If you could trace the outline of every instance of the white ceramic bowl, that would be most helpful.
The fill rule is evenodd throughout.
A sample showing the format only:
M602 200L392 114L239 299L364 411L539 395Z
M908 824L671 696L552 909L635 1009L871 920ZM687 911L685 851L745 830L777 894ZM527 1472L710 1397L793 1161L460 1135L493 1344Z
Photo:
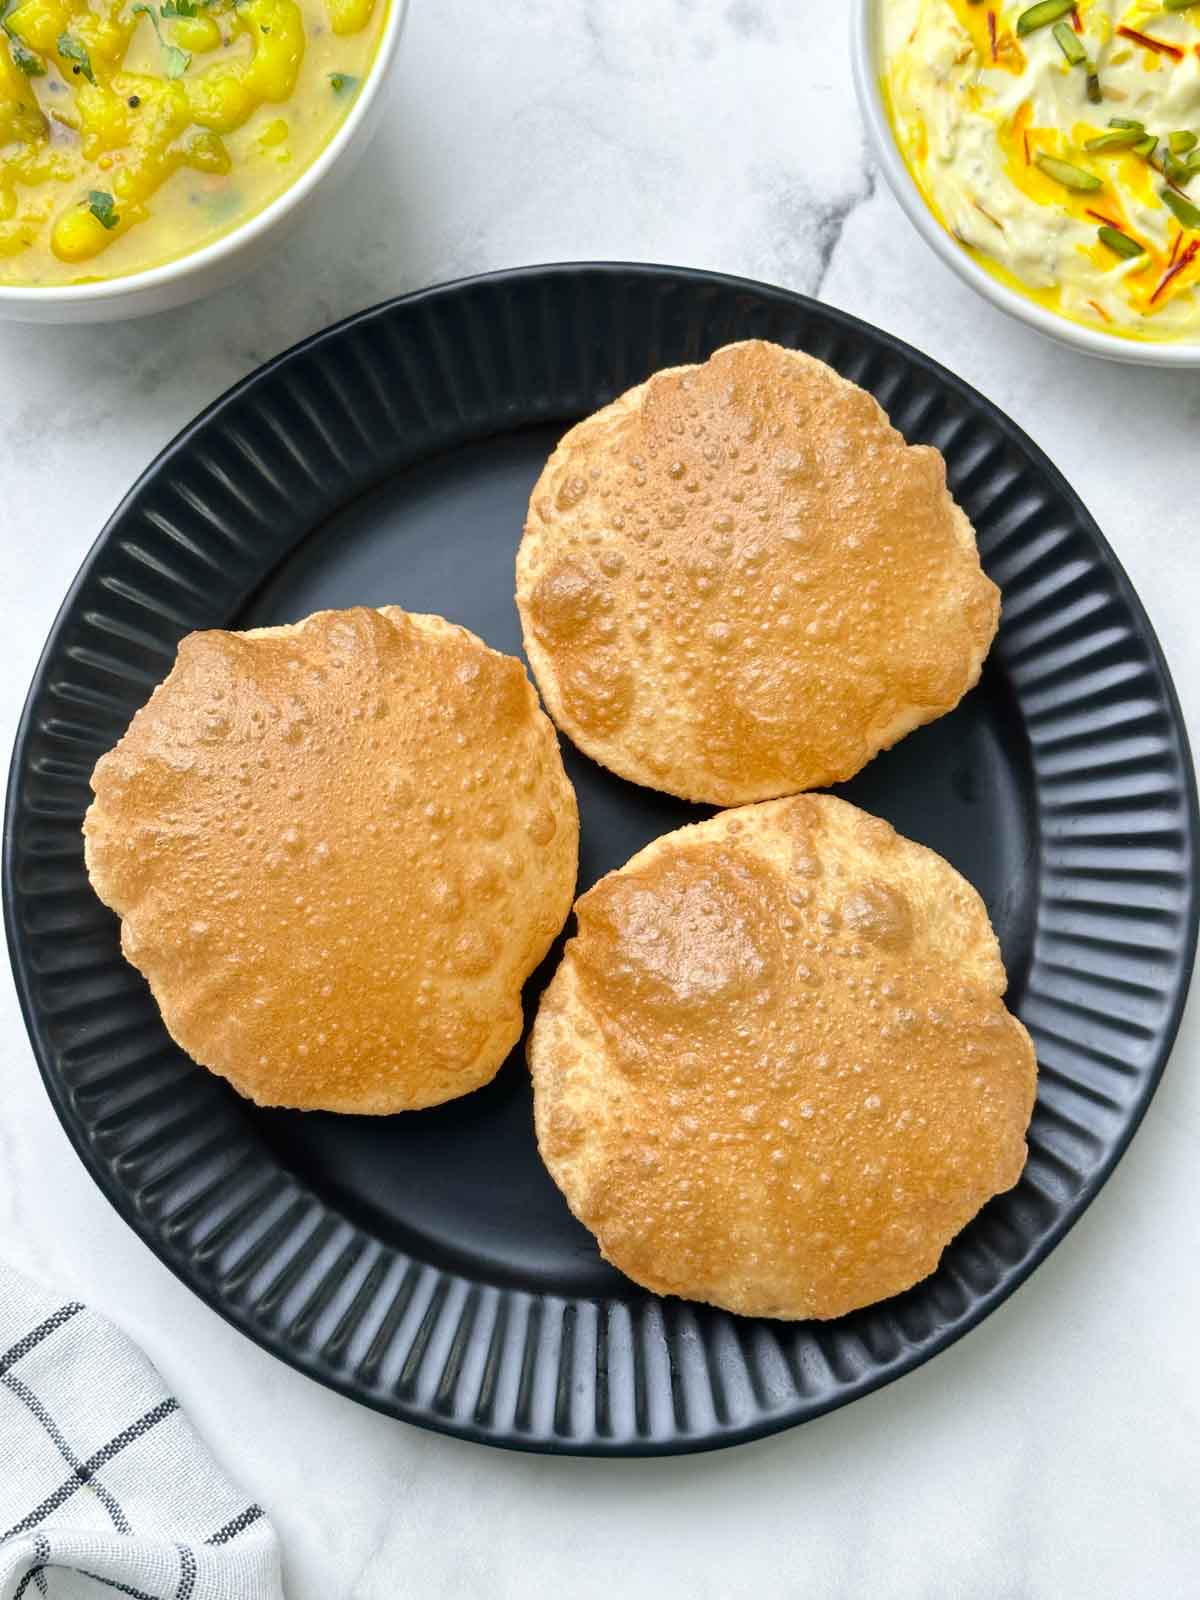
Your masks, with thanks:
M1085 327L1059 316L1000 283L976 263L930 213L898 147L884 106L881 14L888 0L851 0L851 51L856 90L872 148L895 196L920 235L958 276L997 307L1060 343L1088 354L1131 364L1181 368L1200 368L1200 342L1154 342L1130 340Z
M375 58L352 108L331 141L294 183L266 207L219 240L168 263L107 281L68 286L35 288L0 285L0 319L59 324L112 321L170 309L222 289L257 265L295 225L317 190L336 171L343 177L369 142L383 108L383 90L392 70L409 0L388 0L389 10Z

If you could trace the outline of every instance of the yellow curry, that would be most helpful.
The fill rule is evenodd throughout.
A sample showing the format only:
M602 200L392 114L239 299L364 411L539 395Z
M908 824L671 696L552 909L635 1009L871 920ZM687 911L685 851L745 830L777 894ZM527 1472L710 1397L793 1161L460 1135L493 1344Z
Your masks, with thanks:
M22 0L0 0L0 284L55 286L126 275L189 253L227 232L273 200L315 159L344 119L371 64L383 25L385 0Z

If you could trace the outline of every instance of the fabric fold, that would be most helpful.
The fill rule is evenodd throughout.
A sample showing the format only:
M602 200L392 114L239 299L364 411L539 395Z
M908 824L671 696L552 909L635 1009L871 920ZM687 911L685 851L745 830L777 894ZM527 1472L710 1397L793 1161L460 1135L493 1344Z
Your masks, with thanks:
M123 1332L79 1302L49 1292L0 1263L0 1600L80 1600L119 1593L141 1600L282 1600L278 1540L266 1515L223 1476L148 1359Z

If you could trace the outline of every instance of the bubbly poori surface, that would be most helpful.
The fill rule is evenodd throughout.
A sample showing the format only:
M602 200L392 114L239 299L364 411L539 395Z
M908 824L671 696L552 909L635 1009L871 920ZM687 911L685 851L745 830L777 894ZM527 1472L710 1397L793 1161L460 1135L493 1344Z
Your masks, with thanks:
M802 796L723 813L657 840L579 899L578 929L544 998L529 1044L540 1149L574 1213L593 1231L606 1258L647 1289L714 1303L747 1315L828 1319L896 1293L933 1272L944 1247L991 1196L1016 1184L1024 1163L1037 1074L1031 1039L1000 999L1007 983L995 938L979 896L944 860L854 806L828 796Z
M96 798L85 819L87 864L96 891L122 918L122 950L148 979L170 1033L185 1050L260 1103L379 1114L432 1105L474 1089L491 1078L521 1034L521 985L545 954L570 909L577 864L578 816L554 732L519 661L491 650L464 628L390 607L319 613L292 627L190 634L180 644L176 666L92 776Z
M517 564L517 597L530 664L552 717L584 751L620 775L689 799L728 805L843 781L911 729L948 711L976 681L998 621L999 591L981 571L972 527L947 491L944 460L931 446L908 446L873 397L811 356L760 341L748 341L719 349L705 364L662 371L568 431L533 490Z

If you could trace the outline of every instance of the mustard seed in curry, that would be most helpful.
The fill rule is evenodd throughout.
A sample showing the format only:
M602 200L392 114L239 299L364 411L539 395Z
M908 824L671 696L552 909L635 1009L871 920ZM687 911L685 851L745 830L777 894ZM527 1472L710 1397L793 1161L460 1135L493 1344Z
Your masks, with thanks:
M348 112L373 59L383 27L385 0L62 0L0 0L0 284L54 286L124 276L190 253L226 233L273 201L317 158Z

